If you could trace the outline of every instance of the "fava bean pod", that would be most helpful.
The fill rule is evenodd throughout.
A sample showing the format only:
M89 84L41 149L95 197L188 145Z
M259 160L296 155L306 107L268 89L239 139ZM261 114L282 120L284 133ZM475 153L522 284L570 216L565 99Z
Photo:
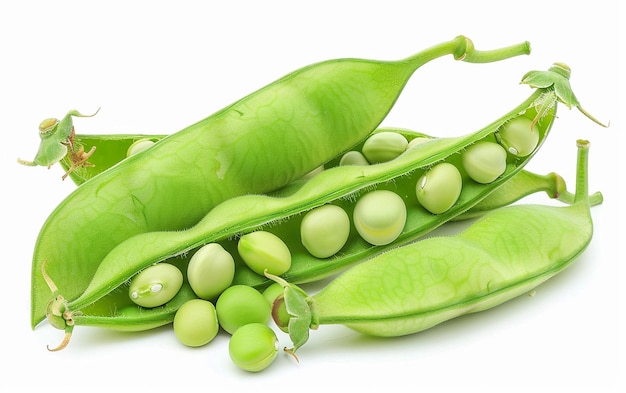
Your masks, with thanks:
M44 223L36 242L32 264L31 327L45 319L50 298L49 287L40 273L45 260L47 273L68 302L76 300L86 289L101 261L115 246L137 234L165 230L183 230L195 224L216 205L235 196L269 192L291 182L359 143L377 127L390 110L412 74L423 64L446 55L467 62L491 62L529 53L528 42L492 51L476 51L468 38L460 36L398 61L380 61L360 59L337 59L310 65L295 71L194 124L165 138L150 148L132 156L85 182L60 203ZM62 121L49 120L40 135L45 141L33 162L47 165L62 158L63 149L73 138L72 116L79 116L78 111L70 111ZM50 148L54 153L41 162L38 156L47 154Z
M186 231L151 232L135 236L122 243L110 252L101 263L86 290L74 302L61 299L52 306L65 309L72 323L65 326L68 335L76 324L112 327L118 322L126 329L143 330L159 320L164 324L171 321L173 308L194 296L193 291L182 291L161 310L143 310L134 317L121 319L107 311L118 301L118 288L146 267L164 260L177 260L184 265L184 259L175 257L190 253L208 243L218 242L238 261L233 284L243 284L262 288L270 283L267 278L246 267L237 254L237 239L243 234L263 230L273 232L288 245L292 255L291 266L282 276L286 280L297 283L319 280L391 248L410 242L468 210L515 176L531 158L546 138L555 118L556 106L544 114L528 132L539 133L538 144L532 153L523 157L509 153L506 159L505 171L490 184L473 181L463 168L460 157L466 148L478 142L498 143L497 133L503 125L522 119L534 120L538 115L536 101L545 92L539 89L520 105L479 131L462 137L446 138L432 138L409 149L393 160L370 166L339 166L324 171L312 178L283 190L280 197L252 195L233 198L217 206L197 225ZM392 191L403 199L407 208L405 224L395 240L385 245L373 245L352 230L345 245L336 255L326 258L318 258L308 252L297 234L304 214L316 208L330 204L342 207L351 217L356 203L361 197L374 189ZM416 193L419 178L433 167L442 163L453 164L462 174L462 187L458 200L446 211L440 214L433 214L418 204ZM411 140L425 135L408 132L403 134ZM392 131L382 128L380 132Z

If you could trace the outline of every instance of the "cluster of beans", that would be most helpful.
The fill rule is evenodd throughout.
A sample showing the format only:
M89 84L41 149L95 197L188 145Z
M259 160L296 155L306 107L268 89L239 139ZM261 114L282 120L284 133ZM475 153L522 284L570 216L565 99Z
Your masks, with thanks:
M270 231L259 230L242 235L238 240L236 246L216 243L208 244L197 250L187 265L187 280L198 298L187 302L176 313L173 325L175 335L182 344L194 347L206 345L216 337L220 327L231 335L229 349L231 358L236 365L247 371L259 371L271 364L277 354L277 337L268 324L271 316L271 303L283 292L279 284L272 285L262 293L256 289L245 285L232 285L236 266L234 255L241 259L251 270L261 275L267 272L278 276L290 270L292 256L290 249L280 237ZM459 159L437 163L421 174L415 184L415 197L421 206L434 214L441 214L453 206L461 194L463 178L462 172L474 181L485 184L493 181L505 172L509 154L515 157L526 156L534 150L538 142L538 132L532 129L530 119L519 117L504 124L493 137L474 143L462 152ZM352 223L346 210L336 204L329 204L312 209L302 216L299 225L301 245L313 256L320 259L332 257L345 246L349 238L352 224L363 240L373 245L391 244L403 231L407 217L407 201L391 190L379 189L361 195L353 206ZM174 297L183 284L183 275L177 267L165 262L147 268L134 277L129 288L129 297L141 307L156 307L164 304ZM417 138L409 141L401 134L394 132L380 132L370 137L363 145L361 151L350 151L339 160L339 165L369 165L390 161L409 149L414 149L429 138Z
M235 263L232 255L216 242L201 247L191 258L187 266L187 277L189 284L198 298L186 302L176 312L173 323L174 334L182 344L192 347L204 346L213 340L218 334L220 327L231 335L229 346L230 357L237 366L247 371L255 372L263 369L272 363L278 352L278 339L268 324L271 317L271 303L275 299L269 299L256 289L245 285L232 285L235 269ZM183 283L183 274L176 266L166 263L158 263L142 271L132 279L129 289L129 297L138 305L144 307L158 307L168 302L178 293ZM268 232L258 232L264 235Z

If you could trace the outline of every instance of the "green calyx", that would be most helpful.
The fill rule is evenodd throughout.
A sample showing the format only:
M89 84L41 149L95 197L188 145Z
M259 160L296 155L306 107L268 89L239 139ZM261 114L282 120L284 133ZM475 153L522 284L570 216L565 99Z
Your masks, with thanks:
M68 176L76 169L83 166L90 166L91 164L87 161L94 152L95 147L86 153L83 148L74 144L74 129L72 117L91 117L96 115L98 111L89 115L85 115L75 110L70 110L63 119L48 118L43 120L39 126L39 135L41 139L39 148L33 161L24 160L18 158L18 163L29 166L43 166L50 167L58 162L68 158L70 162L67 171L62 178L64 179Z
M58 289L54 283L47 274L45 270L45 261L42 267L42 274L51 291L53 292L53 298L48 304L46 312L46 316L49 323L54 327L61 330L65 330L65 335L63 340L57 347L53 348L48 347L48 350L54 352L64 349L69 343L75 322L74 321L74 313L69 309L67 300L60 294Z
M535 103L538 112L537 117L533 120L533 125L551 108L553 107L557 100L565 105L570 109L575 107L588 118L603 127L609 127L598 120L585 110L581 106L572 89L569 80L571 73L571 68L565 64L557 62L552 65L547 71L531 71L527 73L522 77L521 84L526 84L533 88L540 88L546 90L538 99Z
M274 303L272 315L277 325L283 330L286 325L293 347L289 348L285 347L283 350L296 358L295 352L308 341L310 329L316 329L318 325L311 300L307 293L297 286L289 283L280 277L271 274L266 271L265 276L274 281L282 285L284 289L284 295ZM284 306L289 317L286 322L284 312L278 312L278 309Z

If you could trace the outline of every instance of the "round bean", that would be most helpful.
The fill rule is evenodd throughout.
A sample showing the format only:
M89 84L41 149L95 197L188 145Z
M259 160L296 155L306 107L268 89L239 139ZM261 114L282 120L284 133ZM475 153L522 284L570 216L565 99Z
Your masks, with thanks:
M486 184L493 182L498 177L503 174L506 168L506 162L507 154L504 148L500 145L493 142L481 141L469 146L461 155L463 167L470 178L479 183Z
M158 263L147 268L138 273L132 280L128 290L130 299L139 306L150 308L161 306L171 300L177 294L181 287L183 282L183 276L180 270L176 267L167 263Z
M242 236L239 240L237 248L240 256L249 268L262 276L266 270L273 274L279 275L285 273L289 268L291 264L291 253L285 243L278 237L272 233L265 231L255 231Z
M406 151L408 143L407 139L401 134L393 132L380 132L373 135L366 140L362 148L362 152L368 162L373 164L390 161Z
M344 154L340 159L339 166L345 166L349 165L358 166L365 166L370 165L365 156L361 152L355 151L349 151Z
M360 198L356 203L353 214L353 218L355 227L360 236L369 243L373 245L385 245L394 241L400 234L404 228L406 220L406 206L401 197L391 191L385 190L377 190L369 193Z
M350 231L350 222L348 214L340 207L335 205L324 205L308 212L304 217L301 223L300 231L301 235L301 242L312 255L318 258L327 258L337 253L345 244L348 238Z
M261 292L249 286L241 285L234 285L223 291L215 303L219 325L228 333L233 334L239 327L249 323L259 322L260 323L267 323L271 315L271 308L268 302Z
M409 142L407 146L407 150L409 150L414 148L432 139L433 138L423 137L416 137Z
M205 345L214 339L218 333L219 327L215 306L210 301L199 299L193 299L184 303L177 311L174 317L173 324L173 329L177 338L182 344L192 347L197 347Z
M260 323L252 323L243 326L236 330L232 335L229 342L229 354L231 359L237 367L250 372L258 372L268 367L273 362L277 355L278 351L278 340L273 330L267 325Z
M507 122L497 131L496 135L499 141L510 154L520 157L525 157L532 153L538 144L539 138L539 133L532 125L532 120L522 116L519 116Z
M422 206L433 214L442 214L455 204L460 195L462 188L462 178L458 169L450 163L445 162L436 165L421 176L417 183L416 190L417 199Z
M210 243L200 248L192 257L189 262L187 269L187 275L188 281L193 290L200 298L208 300L213 300L223 291L231 285L235 271L235 264L232 255L225 250L219 243Z
M127 156L129 157L145 150L151 147L155 144L155 142L149 139L140 139L135 142L128 148L127 152Z

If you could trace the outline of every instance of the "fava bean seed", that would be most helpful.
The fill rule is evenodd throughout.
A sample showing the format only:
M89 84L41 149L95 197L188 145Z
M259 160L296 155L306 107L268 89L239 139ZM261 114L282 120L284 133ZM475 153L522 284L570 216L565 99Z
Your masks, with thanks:
M395 132L379 132L369 137L365 142L362 148L362 152L368 162L374 164L389 161L396 158L407 149L408 141L403 135Z
M518 117L504 124L496 134L499 141L510 154L520 157L524 157L532 153L538 144L539 138L539 134L532 126L532 120L524 117Z
M361 152L357 151L349 151L343 155L339 163L340 166L352 165L355 166L365 166L370 165L365 156Z
M269 271L272 274L280 275L287 271L291 265L291 253L285 243L278 237L271 232L261 231L256 231L245 235L240 238L237 247L239 254L248 267L260 275L263 275L265 270Z
M483 184L487 184L493 182L498 177L503 174L506 168L506 162L507 154L504 148L497 143L485 141L481 141L470 146L462 154L462 164L469 177L478 182Z
M161 306L169 301L177 294L181 287L183 282L183 276L180 270L176 267L167 263L159 263L145 269L136 275L132 280L128 291L130 299L135 303L140 306L149 308Z
M253 372L258 372L268 367L276 358L278 351L278 340L273 330L267 325L260 323L252 323L243 326L236 330L232 335L229 342L229 355L236 366L246 371Z
M433 214L440 214L445 212L453 206L457 201L462 189L462 178L458 169L450 163L445 162L436 165L428 171L418 180L416 190L417 199L422 206Z
M350 233L350 220L347 213L340 207L333 205L326 205L314 209L308 212L302 220L300 230L302 243L309 252L316 257L321 258L327 258L337 253L345 244Z
M407 150L413 149L414 148L432 139L433 138L423 137L417 137L415 138L414 138L410 141L409 142L407 146Z
M175 314L173 322L173 329L177 338L182 344L192 347L197 347L205 345L215 338L219 329L218 321L215 306L209 301L201 299L192 299L183 304Z
M129 157L145 150L153 146L155 143L153 140L149 139L142 139L135 142L128 148L127 155Z
M271 307L263 294L254 288L243 285L233 285L224 291L219 297L216 303L216 308L219 325L227 332L232 334L241 326L254 322L265 323L269 322L271 311Z
M189 283L193 290L200 298L208 300L213 300L223 291L230 286L233 280L235 269L235 265L233 257L219 243L210 243L199 249L192 257L189 262L187 270L187 275Z
M390 191L384 190L379 190L368 193L359 199L354 209L353 217L355 228L362 238L372 245L385 245L394 241L400 234L404 228L406 220L406 206L402 198Z

